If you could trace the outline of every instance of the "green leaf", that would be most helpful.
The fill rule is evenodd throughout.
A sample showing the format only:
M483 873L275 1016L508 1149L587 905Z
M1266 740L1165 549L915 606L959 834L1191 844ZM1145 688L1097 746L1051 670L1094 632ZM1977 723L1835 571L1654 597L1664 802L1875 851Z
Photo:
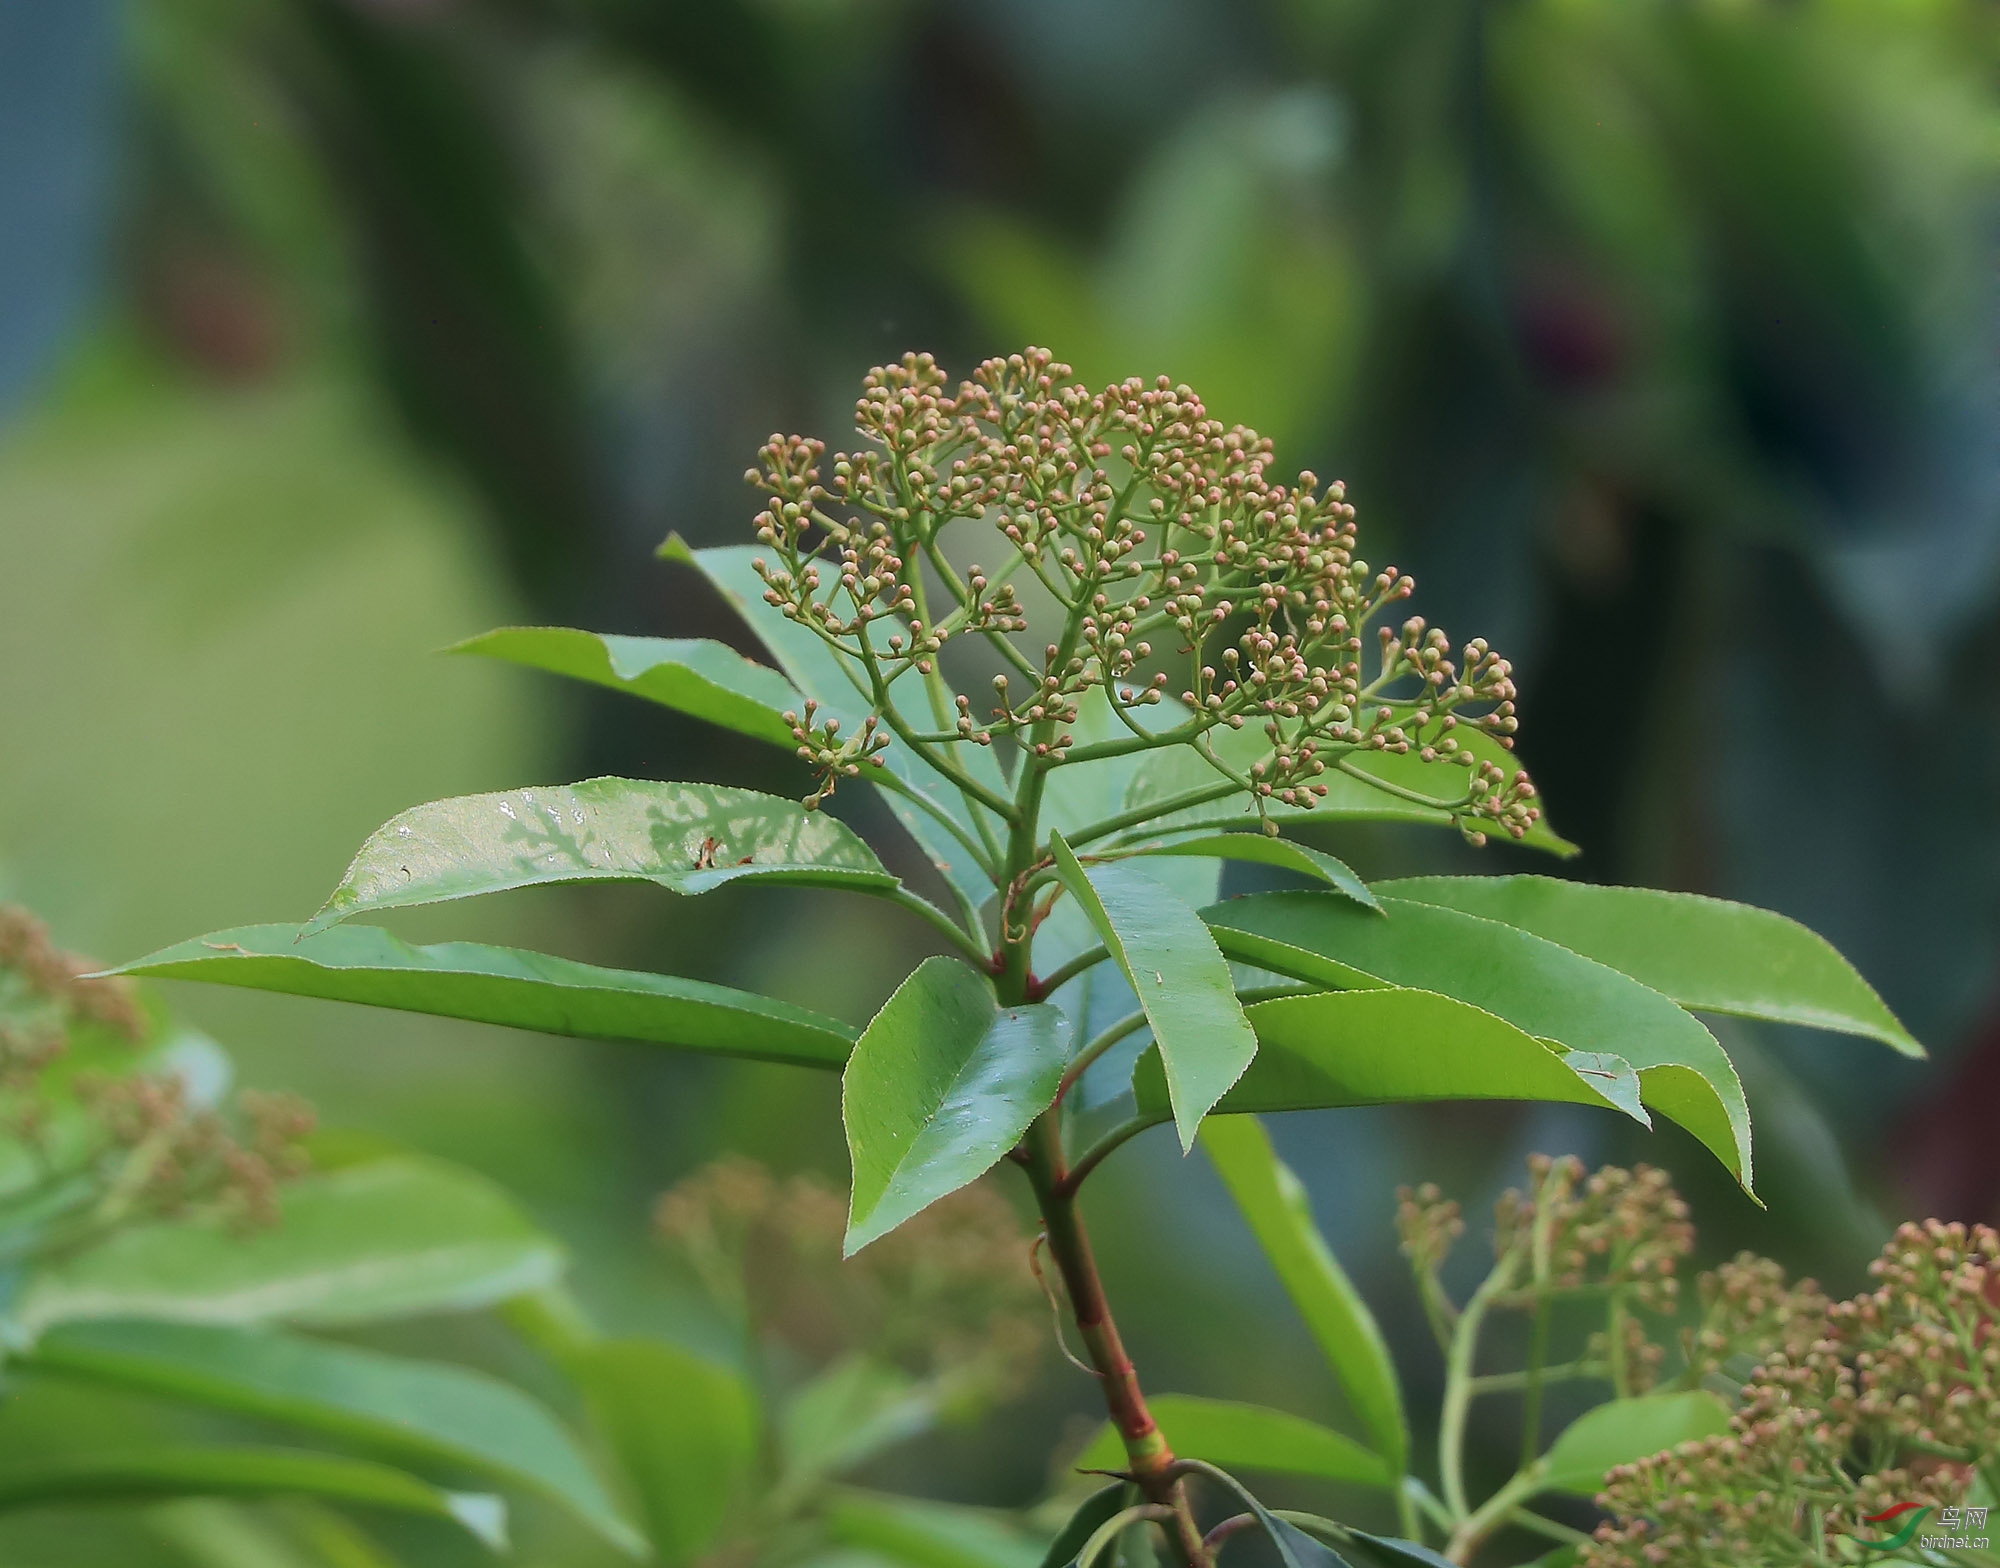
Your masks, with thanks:
M1349 1527L1343 1530L1344 1543L1376 1568L1459 1568L1451 1560L1427 1546L1401 1538L1383 1537Z
M1261 1526L1284 1568L1351 1568L1347 1561L1325 1543L1269 1510L1260 1500L1229 1473L1205 1461L1188 1460L1189 1467L1224 1484L1242 1500Z
M1292 1414L1254 1405L1165 1393L1148 1399L1149 1409L1176 1455L1207 1461L1231 1470L1242 1469L1309 1476L1388 1489L1395 1485L1394 1473L1383 1458L1341 1433ZM1124 1443L1118 1431L1107 1423L1074 1464L1080 1470L1121 1469L1126 1463Z
M1258 1042L1237 1001L1228 965L1198 914L1164 887L1135 868L1121 863L1098 865L1085 872L1059 833L1050 833L1050 848L1059 878L1084 911L1139 999L1163 1062L1168 1090L1183 1151L1190 1149L1201 1120L1245 1070L1256 1053Z
M751 565L759 553L755 546L729 546L692 550L675 534L660 547L659 557L679 561L698 569L755 633L799 692L818 701L827 717L839 718L846 733L856 733L870 709L870 700L833 651L810 629L791 621L763 600L764 586ZM880 789L886 805L948 880L977 906L993 895L993 884L955 837L896 790ZM991 832L999 821L942 778L898 740L881 753L883 766L909 789L915 790L971 833L982 819ZM955 744L949 755L972 777L998 793L1007 790L992 748Z
M300 934L309 936L360 913L444 901L531 886L604 880L650 881L677 893L698 894L742 878L880 890L897 885L869 848L842 823L790 800L726 786L601 778L572 785L525 789L436 801L404 811L366 840L332 897Z
M1286 827L1317 822L1384 821L1450 826L1450 814L1401 796L1339 770L1330 770L1314 782L1326 784L1329 793L1309 810L1266 801L1268 816ZM1182 745L1147 754L1134 772L1124 802L1128 809L1165 804L1181 794L1224 782L1222 776L1190 746ZM1443 798L1463 790L1467 774L1463 767L1440 763L1425 764L1416 754L1363 751L1351 753L1344 760L1385 784L1430 798ZM1140 830L1144 835L1195 828L1256 829L1256 809L1246 795L1238 791L1211 802L1170 812ZM1225 762L1243 773L1270 752L1262 732L1247 726L1238 732L1222 728L1209 731L1209 744ZM1455 733L1464 749L1511 772L1520 766L1513 755L1484 733L1463 728ZM1554 832L1544 815L1520 842L1565 858L1577 854L1577 847Z
M1560 1434L1544 1457L1545 1488L1592 1496L1602 1489L1605 1471L1663 1451L1686 1441L1715 1436L1729 1430L1730 1412L1718 1397L1704 1390L1653 1394L1607 1402L1584 1413Z
M330 1326L412 1314L476 1309L553 1282L564 1269L561 1249L527 1221L505 1195L482 1178L438 1162L402 1157L311 1175L284 1189L280 1224L246 1234L215 1218L162 1221L121 1231L94 1247L42 1265L28 1278L11 1316L26 1334L77 1319L145 1318L225 1324L279 1321Z
M1370 909L1380 908L1374 895L1353 871L1337 858L1298 843L1260 833L1202 833L1191 837L1142 847L1131 852L1140 856L1176 856L1207 857L1263 864L1299 872L1327 884Z
M1001 1007L988 980L956 957L930 957L890 997L859 1037L843 1078L842 1108L853 1173L850 1218L843 1251L849 1256L938 1200L974 1181L998 1162L1053 1100L1068 1058L1071 1022L1058 1008L1046 1003Z
M712 640L613 635L550 627L503 627L472 638L445 651L484 656L624 691L671 709L790 749L796 742L781 714L801 708L801 696L779 672L746 659L724 644Z
M125 1321L69 1324L44 1333L24 1362L32 1368L294 1425L373 1448L406 1462L457 1465L554 1499L623 1551L644 1556L645 1542L614 1506L569 1433L538 1403L504 1382L459 1367L397 1358L295 1336L252 1330L157 1322Z
M1926 1054L1860 975L1822 937L1785 916L1746 905L1691 894L1586 884L1536 876L1464 878L1426 877L1386 883L1383 889L1405 899L1448 907L1525 929L1626 974L1688 1008L1870 1037L1910 1057Z
M910 1568L1036 1568L1040 1555L1035 1545L994 1515L983 1510L843 1488L833 1494L826 1516L827 1531L835 1541L872 1550Z
M1407 1466L1408 1429L1395 1368L1376 1320L1314 1223L1307 1194L1294 1173L1275 1155L1266 1132L1252 1117L1213 1120L1204 1130L1201 1143L1337 1379L1348 1402L1386 1465L1380 1485L1393 1485ZM1226 1466L1241 1462L1203 1454Z
M0 1510L52 1505L143 1502L182 1497L297 1497L379 1508L431 1517L458 1525L496 1551L506 1550L505 1509L496 1497L443 1491L406 1472L372 1462L306 1451L268 1447L181 1446L95 1452L0 1467Z
M919 1386L908 1374L857 1353L834 1362L798 1391L784 1410L781 1424L786 1486L798 1490L825 1476L839 1473L925 1431L936 1423L939 1411L935 1389Z
M1416 989L1382 988L1270 999L1245 1009L1261 1043L1256 1060L1215 1109L1230 1114L1477 1099L1539 1100L1613 1107L1645 1120L1631 1093L1630 1068L1615 1058L1589 1053L1564 1053L1470 1004ZM1164 1122L1171 1114L1162 1068L1149 1050L1134 1067L1133 1088L1140 1112ZM1624 1081L1603 1077L1609 1062Z
M467 943L413 946L376 927L341 926L301 940L293 926L268 925L224 931L168 948L120 967L111 973L204 981L380 1006L575 1036L637 1040L721 1054L831 1068L844 1064L856 1033L842 1022L776 1000L704 982L650 973L602 968L533 952Z
M1322 956L1389 983L1454 996L1570 1051L1616 1055L1638 1070L1644 1103L1689 1129L1750 1191L1752 1178L1749 1118L1740 1083L1723 1049L1702 1024L1661 994L1602 964L1518 928L1437 906L1384 896L1384 920L1330 894L1286 892L1234 899L1203 912L1211 924L1257 935Z
M696 1559L714 1543L744 1498L757 1455L759 1419L755 1397L736 1373L659 1340L598 1340L565 1357L565 1366L583 1393L594 1426L603 1435L630 1482L655 1551L669 1567Z
M1126 1482L1116 1482L1095 1492L1081 1503L1049 1543L1040 1560L1039 1568L1068 1568L1094 1534L1125 1508L1136 1494L1136 1489ZM1122 1442L1114 1456L1113 1469L1123 1456Z

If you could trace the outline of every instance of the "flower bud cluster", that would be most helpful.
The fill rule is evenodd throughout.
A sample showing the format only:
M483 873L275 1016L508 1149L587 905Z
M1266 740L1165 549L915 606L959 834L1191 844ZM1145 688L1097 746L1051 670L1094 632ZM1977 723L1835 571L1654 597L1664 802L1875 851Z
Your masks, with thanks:
M1529 1158L1530 1185L1526 1193L1509 1189L1496 1204L1495 1253L1526 1248L1533 1268L1523 1295L1610 1287L1622 1291L1634 1305L1661 1314L1673 1313L1678 1303L1677 1265L1692 1251L1694 1235L1687 1208L1665 1172L1643 1164L1629 1170L1607 1166L1584 1177L1582 1163L1573 1157L1552 1158L1538 1154Z
M1699 1568L1728 1563L1849 1560L1863 1542L1890 1534L1868 1518L1903 1503L1942 1508L1962 1501L1976 1472L2000 1452L2000 1353L1991 1344L2000 1290L2000 1239L1990 1229L1932 1222L1903 1225L1873 1268L1879 1288L1850 1301L1826 1306L1809 1285L1788 1291L1776 1270L1744 1259L1703 1286L1717 1351L1733 1332L1767 1331L1777 1342L1746 1382L1728 1432L1609 1471L1600 1504L1613 1515L1579 1558L1584 1568Z
M315 1113L305 1101L288 1094L245 1091L236 1104L244 1125L241 1137L216 1110L190 1104L181 1078L135 1075L80 1081L79 1092L100 1117L114 1151L114 1183L127 1197L127 1215L180 1215L198 1207L243 1228L258 1228L278 1222L280 1185L304 1172L309 1164L303 1141L315 1127Z
M1830 1301L1812 1280L1789 1284L1783 1267L1773 1261L1744 1251L1731 1261L1701 1275L1696 1286L1702 1313L1699 1324L1682 1332L1682 1352L1694 1378L1721 1372L1737 1358L1764 1356L1774 1348L1796 1357L1827 1333Z
M1454 1200L1445 1199L1436 1184L1425 1183L1415 1189L1404 1186L1397 1189L1396 1226L1400 1240L1400 1249L1417 1272L1434 1274L1441 1268L1455 1243L1464 1233L1465 1227L1459 1204Z
M1463 771L1435 797L1475 840L1489 827L1520 838L1539 816L1533 784L1463 743L1473 730L1511 748L1517 698L1508 663L1476 640L1455 657L1447 635L1417 618L1379 632L1374 670L1363 668L1369 622L1414 591L1410 578L1358 558L1355 513L1342 488L1308 472L1279 483L1269 440L1213 419L1190 387L1135 378L1091 393L1044 349L986 361L954 391L928 354L871 371L855 411L863 449L831 458L818 440L773 435L748 478L770 496L756 526L765 601L825 639L868 679L878 716L893 727L890 685L910 670L929 677L947 639L971 634L1002 644L1015 673L998 680L987 712L962 699L954 731L922 744L988 744L1004 734L1048 766L1060 765L1084 695L1099 687L1137 734L1130 710L1176 695L1191 714L1166 745L1253 722L1271 743L1271 756L1238 781L1258 804L1309 808L1329 792L1323 775L1353 753L1384 752ZM1031 575L1061 609L1061 629L1035 655L1010 643L1029 623L1011 578ZM958 572L940 541L945 528L975 520L1005 543L1005 562ZM854 772L852 755L827 770L818 755L835 747L804 738L825 786Z

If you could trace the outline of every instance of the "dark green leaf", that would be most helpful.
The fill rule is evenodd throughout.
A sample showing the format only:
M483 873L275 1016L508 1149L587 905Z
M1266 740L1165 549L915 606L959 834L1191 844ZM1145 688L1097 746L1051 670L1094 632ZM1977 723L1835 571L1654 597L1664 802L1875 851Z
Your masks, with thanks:
M742 1504L756 1458L759 1426L757 1402L740 1376L659 1340L600 1340L584 1346L564 1361L583 1394L589 1413L628 1477L655 1551L668 1568L697 1558L715 1542L734 1511Z
M1212 1121L1202 1134L1203 1146L1338 1380L1343 1393L1385 1464L1378 1484L1392 1486L1407 1466L1408 1429L1395 1368L1376 1320L1314 1223L1307 1194L1293 1172L1276 1157L1264 1129L1250 1116ZM1240 1462L1217 1455L1203 1455L1227 1467Z
M1255 1517L1276 1551L1283 1568L1351 1568L1347 1561L1330 1547L1269 1510L1259 1499L1231 1475L1212 1464L1197 1459L1187 1461L1190 1467L1220 1482L1239 1497Z
M879 890L897 885L869 848L840 821L787 799L724 786L602 778L579 783L440 800L403 812L372 835L356 856L341 884L301 934L311 935L358 914L540 885L604 880L649 881L681 894L700 894L737 879L755 879Z
M1535 876L1463 878L1426 877L1384 884L1384 891L1413 901L1446 906L1528 930L1640 981L1687 1008L1812 1027L1873 1038L1910 1057L1926 1054L1865 981L1828 942L1799 923L1767 910L1712 898L1638 888L1600 886Z
M791 621L763 600L764 587L751 565L759 552L751 545L691 550L676 534L659 550L660 557L684 562L700 571L757 635L798 691L820 703L826 717L839 718L846 733L856 733L870 709L870 697L833 651L810 629ZM896 791L881 789L884 802L945 876L977 906L993 894L992 884L960 842L925 812ZM971 833L982 817L990 832L997 830L998 820L943 779L898 740L882 753L883 766L908 788L917 791ZM1003 795L1007 791L992 748L957 744L949 750L953 761L984 785Z
M722 643L704 639L676 639L600 634L565 628L506 626L470 639L446 651L480 655L620 690L701 719L788 748L796 743L781 714L801 708L802 697L780 673L749 661Z
M1518 928L1446 908L1384 896L1385 920L1330 894L1286 892L1233 899L1203 912L1211 924L1263 937L1330 959L1387 982L1457 997L1571 1051L1617 1055L1638 1071L1645 1104L1688 1128L1750 1189L1752 1178L1749 1117L1738 1078L1723 1049L1703 1025L1664 996L1617 971Z
M146 1318L226 1324L286 1321L305 1324L343 1324L411 1314L474 1309L553 1282L565 1266L560 1247L531 1225L502 1192L481 1178L439 1162L401 1157L308 1176L283 1191L280 1224L244 1235L221 1220L187 1219L136 1226L84 1251L44 1264L30 1276L10 1315L29 1334L60 1322L79 1319Z
M123 966L113 973L206 981L381 1006L574 1036L639 1040L702 1051L831 1068L844 1064L855 1034L847 1024L775 1000L703 982L650 973L607 969L527 951L461 942L415 947L378 928L353 924L300 940L292 926L258 926L226 931L177 945Z
M499 1552L506 1547L504 1507L496 1497L445 1492L408 1473L368 1461L298 1450L243 1446L184 1446L96 1452L0 1467L0 1510L52 1505L145 1502L181 1497L301 1497L415 1514L452 1522Z
M1263 864L1299 872L1327 884L1369 908L1379 908L1378 901L1356 874L1336 857L1291 841L1262 833L1204 833L1164 843L1146 845L1132 852L1136 855L1206 857Z
M844 1544L866 1548L908 1568L1037 1568L1037 1547L996 1516L983 1510L842 1488L833 1495L826 1522L830 1536Z
M1183 1150L1190 1149L1203 1116L1242 1074L1256 1053L1257 1041L1236 998L1228 965L1199 916L1168 889L1128 864L1111 863L1084 870L1059 834L1051 833L1050 846L1059 878L1083 909L1139 999L1158 1048Z
M1342 1533L1350 1550L1376 1568L1460 1568L1449 1559L1427 1546L1401 1538L1389 1538L1346 1527Z
M1309 810L1266 801L1269 817L1285 825L1325 822L1384 821L1449 826L1450 814L1331 769L1314 782L1326 784L1329 793ZM1129 808L1165 804L1185 793L1223 782L1222 777L1192 747L1183 745L1147 754L1133 775L1124 804ZM1347 757L1354 766L1392 786L1437 800L1464 791L1467 771L1450 764L1426 764L1415 754L1363 751ZM1201 805L1178 809L1139 830L1145 835L1194 828L1255 829L1258 823L1254 806L1239 791ZM1210 745L1232 766L1243 772L1269 753L1263 734L1247 727L1239 732L1221 728L1209 732ZM1519 762L1484 733L1462 729L1457 733L1463 747L1480 760L1492 761L1512 772ZM1575 846L1555 833L1543 816L1521 842L1565 858L1578 852Z
M1216 1107L1222 1113L1258 1113L1367 1105L1484 1099L1542 1100L1629 1109L1615 1097L1621 1085L1600 1075L1607 1057L1557 1051L1509 1023L1452 998L1412 989L1382 988L1278 998L1252 1004L1245 1012L1259 1036L1260 1050L1251 1067ZM1157 1056L1149 1051L1140 1060L1132 1082L1140 1111L1164 1121L1171 1113Z
M24 1362L29 1367L290 1424L366 1445L405 1461L461 1466L551 1497L621 1549L643 1556L645 1543L617 1511L572 1438L542 1406L507 1384L459 1367L397 1358L291 1335L188 1324L128 1321L69 1324L44 1333Z
M1703 1389L1685 1392L1653 1394L1611 1401L1585 1412L1559 1435L1543 1460L1546 1488L1592 1496L1602 1489L1605 1471L1693 1440L1718 1435L1729 1429L1729 1410L1719 1398Z
M1580 1558L1580 1547L1573 1545L1563 1545L1554 1548L1547 1553L1535 1559L1524 1568L1575 1568Z
M1001 1008L987 979L956 958L932 957L917 968L882 1007L857 1041L843 1079L842 1105L853 1174L850 1218L844 1249L847 1256L986 1172L1015 1145L1032 1121L1052 1103L1068 1057L1071 1022L1057 1007L1043 1003Z
M1042 1556L1039 1568L1065 1568L1073 1563L1084 1546L1097 1531L1125 1508L1136 1494L1136 1489L1127 1483L1119 1482L1102 1488L1083 1501L1051 1541Z
M1254 1405L1164 1393L1148 1400L1150 1410L1176 1456L1206 1460L1224 1468L1294 1474L1389 1489L1396 1485L1393 1471L1383 1458L1341 1433L1289 1413ZM1118 1470L1126 1465L1125 1447L1118 1430L1106 1424L1074 1464L1079 1470ZM1204 1130L1204 1140L1217 1124L1212 1122Z

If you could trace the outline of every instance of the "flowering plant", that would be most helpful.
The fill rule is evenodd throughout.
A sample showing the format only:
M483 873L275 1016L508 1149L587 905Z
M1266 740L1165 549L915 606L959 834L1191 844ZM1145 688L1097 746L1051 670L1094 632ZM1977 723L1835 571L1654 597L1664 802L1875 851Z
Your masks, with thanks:
M1395 1498L1406 1539L1432 1528L1409 1485L1409 1435L1392 1368L1347 1280L1316 1240L1248 1113L1473 1098L1545 1099L1679 1122L1750 1187L1750 1115L1729 1057L1695 1013L1722 1012L1843 1030L1922 1054L1872 991L1825 942L1780 916L1721 901L1525 876L1412 878L1372 885L1300 835L1323 823L1407 821L1567 854L1512 756L1515 687L1504 659L1415 619L1370 629L1413 591L1408 577L1360 561L1354 508L1310 473L1281 483L1269 442L1216 420L1188 387L1134 380L1091 392L1042 350L988 362L955 390L926 355L872 372L855 410L861 447L830 462L818 441L776 436L750 478L768 494L752 545L662 553L695 568L741 612L772 665L712 643L509 627L464 650L614 687L787 748L807 766L802 800L715 785L606 778L435 802L404 812L368 839L325 907L307 925L234 929L153 955L129 969L839 1070L852 1171L844 1249L857 1252L1006 1160L1025 1174L1067 1316L1118 1435L1120 1481L1061 1538L1086 1568L1126 1526L1159 1527L1179 1562L1206 1568L1219 1546L1199 1524L1188 1482L1243 1497L1290 1567L1325 1553L1183 1445L1144 1395L1097 1271L1077 1197L1090 1173L1132 1136L1171 1121L1184 1151L1202 1136L1264 1245L1322 1301L1323 1342L1365 1430L1366 1475ZM350 917L534 884L640 880L689 896L734 883L821 886L877 898L922 922L938 944L863 1026L704 981L467 944L413 947ZM824 805L848 784L878 789L933 873L901 877ZM1303 887L1219 901L1218 863L1234 859L1292 875ZM1448 1488L1440 1527L1460 1539L1474 1516Z

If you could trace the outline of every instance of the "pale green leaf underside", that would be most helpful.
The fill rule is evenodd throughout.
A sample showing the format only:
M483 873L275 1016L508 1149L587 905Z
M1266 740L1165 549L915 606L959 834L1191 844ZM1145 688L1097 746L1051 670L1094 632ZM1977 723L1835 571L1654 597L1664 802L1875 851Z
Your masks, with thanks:
M565 1369L582 1392L595 1430L600 1433L625 1473L659 1560L671 1567L694 1560L712 1544L736 1508L742 1505L757 1453L760 1417L754 1396L736 1373L658 1339L596 1340L565 1360Z
M1301 844L1261 833L1205 833L1157 844L1147 844L1131 852L1136 856L1213 858L1266 865L1298 872L1328 885L1369 908L1380 908L1374 894L1346 864L1333 856Z
M674 639L606 634L554 627L503 627L472 638L445 651L478 655L573 678L628 693L697 718L788 748L796 743L781 714L801 707L801 695L776 671L746 659L722 643L706 639Z
M1693 1440L1714 1436L1729 1430L1730 1411L1720 1398L1704 1389L1613 1400L1585 1412L1560 1434L1545 1456L1545 1488L1592 1496L1601 1489L1606 1471Z
M846 734L856 733L870 709L869 700L834 652L810 629L788 620L761 598L765 588L751 565L759 553L752 545L691 549L676 534L658 552L663 558L682 561L700 571L760 639L797 691L817 701L827 717L839 718ZM943 874L977 906L993 894L993 885L962 845L931 816L892 789L883 788L881 798ZM999 829L997 820L950 785L897 741L881 754L884 768L971 831L982 816L990 832ZM992 748L956 744L950 748L951 759L981 783L1001 794L1007 790ZM912 676L895 692L904 707L923 702ZM937 726L927 718L917 726L927 730Z
M603 778L569 784L439 800L401 813L366 840L336 891L301 934L311 935L354 915L540 885L606 880L648 881L682 894L699 894L736 880L755 879L881 890L897 885L868 847L842 823L795 801L725 786Z
M645 1542L617 1510L572 1437L543 1407L515 1388L480 1373L444 1364L413 1361L297 1336L234 1328L136 1321L65 1324L43 1335L25 1362L28 1367L291 1425L367 1446L410 1462L461 1467L548 1496L630 1555L644 1555Z
M1264 1128L1252 1117L1212 1118L1203 1128L1201 1143L1336 1377L1351 1408L1366 1429L1388 1476L1399 1476L1406 1467L1409 1437L1396 1371L1377 1321L1314 1223L1306 1193L1294 1173L1276 1157ZM1203 1454L1226 1468L1228 1460Z
M1299 1475L1384 1488L1394 1487L1396 1472L1377 1454L1347 1436L1299 1416L1255 1405L1164 1393L1149 1399L1149 1407L1176 1456L1204 1460L1230 1471L1243 1470ZM1107 1423L1074 1464L1081 1470L1122 1469L1128 1464L1120 1434Z
M579 1037L635 1040L728 1055L837 1069L846 1061L856 1031L843 1022L771 999L713 984L652 973L608 969L527 951L468 943L413 946L378 928L349 924L300 940L294 926L249 926L185 942L122 966L113 973L212 982L419 1012Z
M1811 1027L1872 1038L1910 1057L1926 1054L1866 982L1829 943L1800 923L1770 911L1709 897L1639 888L1599 886L1536 876L1414 878L1382 884L1383 891L1413 901L1441 905L1522 928L1628 975L1687 1008Z
M1202 1118L1242 1075L1257 1052L1257 1040L1237 999L1228 965L1200 916L1168 888L1128 864L1111 862L1084 869L1059 834L1051 834L1050 847L1058 877L1086 914L1139 1000L1159 1054L1183 1151L1191 1148Z
M908 977L860 1035L843 1078L842 1108L854 1175L845 1252L850 1255L943 1197L976 1180L1013 1148L1032 1121L1052 1103L1070 1052L1071 1022L1061 1010L1048 1003L1001 1007L988 980L957 958L932 957Z
M1449 997L1416 989L1382 988L1277 998L1255 1003L1245 1010L1261 1042L1255 1061L1215 1108L1219 1113L1232 1114L1480 1099L1553 1101L1625 1109L1607 1091L1613 1084L1572 1067L1565 1054L1487 1012ZM1134 1069L1133 1088L1141 1113L1168 1120L1170 1108L1156 1053L1149 1050Z
M565 1265L561 1249L527 1221L504 1194L483 1179L437 1161L398 1158L307 1176L283 1190L281 1223L246 1235L218 1220L170 1220L136 1226L84 1251L42 1265L28 1278L10 1316L31 1335L56 1323L80 1319L141 1318L224 1324L271 1322L339 1325L407 1315L476 1309L555 1282Z
M1615 1055L1638 1070L1645 1104L1690 1130L1750 1189L1752 1178L1749 1116L1738 1077L1721 1046L1700 1022L1658 992L1590 958L1517 928L1454 910L1391 897L1382 897L1383 919L1329 894L1286 892L1232 899L1203 912L1209 923L1261 937L1272 950L1259 962L1284 974L1277 945L1299 949L1388 983L1453 996L1569 1051Z
M60 1504L137 1503L184 1497L299 1497L426 1516L458 1525L497 1552L506 1550L505 1509L496 1497L444 1491L406 1472L374 1462L314 1452L273 1447L180 1445L172 1447L98 1451L0 1467L0 1510Z

